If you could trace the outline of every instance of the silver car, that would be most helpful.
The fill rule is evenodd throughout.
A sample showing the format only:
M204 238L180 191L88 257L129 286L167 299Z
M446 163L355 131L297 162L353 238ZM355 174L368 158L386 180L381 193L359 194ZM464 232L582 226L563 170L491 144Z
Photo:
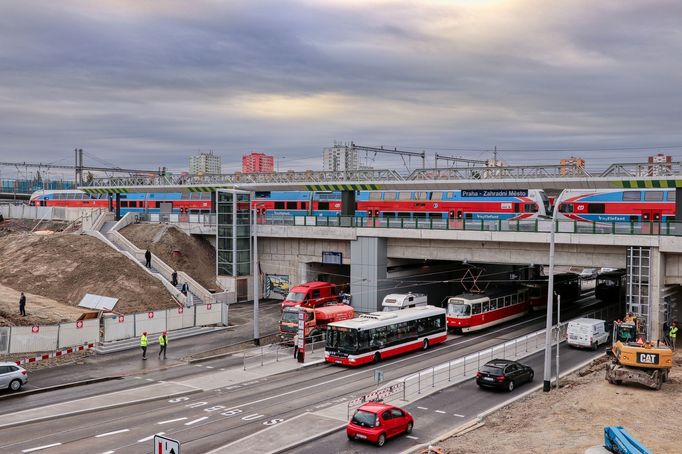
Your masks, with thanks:
M28 371L12 362L0 362L0 389L4 389L6 388L12 391L19 391L23 385L25 385L28 381Z

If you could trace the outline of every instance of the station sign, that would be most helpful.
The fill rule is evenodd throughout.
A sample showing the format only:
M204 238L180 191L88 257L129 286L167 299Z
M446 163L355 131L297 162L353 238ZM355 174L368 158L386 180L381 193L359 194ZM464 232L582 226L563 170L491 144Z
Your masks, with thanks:
M342 265L343 257L342 252L322 251L322 264L338 265Z
M176 440L172 439L159 435L155 435L153 439L153 454L180 454L180 442Z
M461 196L464 197L528 197L528 190L520 189L517 190L513 189L507 189L481 190L475 189L477 190L461 190Z

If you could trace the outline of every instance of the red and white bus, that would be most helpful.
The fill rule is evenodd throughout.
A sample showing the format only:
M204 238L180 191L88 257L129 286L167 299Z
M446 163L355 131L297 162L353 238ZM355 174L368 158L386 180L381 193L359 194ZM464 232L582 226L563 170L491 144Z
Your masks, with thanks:
M446 313L444 309L426 305L396 311L365 314L353 319L330 323L327 329L327 342L325 352L325 362L350 366L358 366L419 349L426 349L433 345L444 342L447 338Z
M447 318L447 327L464 333L482 329L512 320L523 316L529 312L528 288L501 288L477 294L465 293L448 299Z

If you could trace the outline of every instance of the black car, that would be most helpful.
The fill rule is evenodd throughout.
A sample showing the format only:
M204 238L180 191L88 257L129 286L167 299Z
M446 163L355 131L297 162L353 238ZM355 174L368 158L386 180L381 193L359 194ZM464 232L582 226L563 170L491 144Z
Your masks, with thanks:
M526 382L532 382L534 375L534 371L530 367L514 361L502 359L494 359L482 366L476 376L476 382L479 387L505 389L511 392L516 386Z

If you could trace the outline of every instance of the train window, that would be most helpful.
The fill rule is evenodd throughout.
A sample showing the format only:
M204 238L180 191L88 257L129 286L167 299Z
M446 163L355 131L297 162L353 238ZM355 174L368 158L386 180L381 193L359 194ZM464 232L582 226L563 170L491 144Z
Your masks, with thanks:
M605 213L605 204L603 203L592 203L588 204L588 213L592 213L601 214Z
M439 192L433 191L435 192L431 192L431 200L442 200L443 196L443 192Z
M329 202L318 202L318 210L329 210Z
M129 207L129 202L127 201L122 201L120 202L121 208L125 208Z
M641 191L624 191L623 196L623 200L626 201L640 201L641 199Z
M428 192L415 192L414 195L414 199L417 200L428 200Z
M644 200L647 201L662 201L663 199L664 191L648 191L644 193Z
M275 202L274 204L274 208L277 209L284 209L285 207L285 206L284 202Z
M465 213L465 219L469 220L473 219L473 214L471 213Z
M675 201L675 191L666 191L668 194L668 201L673 202Z
M186 192L181 192L180 195L181 196L180 199L183 200L187 200L192 198L192 193Z
M303 209L307 210L308 204L308 202L301 202L301 209Z
M538 211L537 206L535 203L531 203L527 204L524 204L524 212L529 213L533 213Z
M378 192L374 191L369 193L369 200L381 200L382 198L382 192Z
M412 198L412 194L413 193L404 191L397 193L397 199L400 200L411 200Z
M573 211L573 204L563 203L559 205L559 207L558 211L562 213L572 213Z
M288 202L290 201L286 202L286 209L296 209L297 207L297 203L295 202Z
M397 193L395 192L385 192L384 195L384 200L397 200Z
M412 217L417 218L426 218L427 214L428 213L422 212L416 212L411 214L414 216Z
M471 314L472 312L472 315L480 314L481 312L481 303L472 303L471 305L472 309Z

